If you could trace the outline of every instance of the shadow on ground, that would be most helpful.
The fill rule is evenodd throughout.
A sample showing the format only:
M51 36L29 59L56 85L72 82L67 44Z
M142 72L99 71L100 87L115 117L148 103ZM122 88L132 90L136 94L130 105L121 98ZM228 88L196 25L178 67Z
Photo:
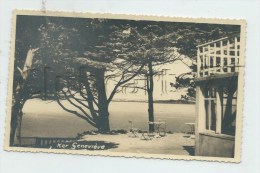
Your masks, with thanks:
M190 138L190 135L185 135L182 137L186 138Z
M184 149L188 152L190 156L194 156L195 154L195 147L193 146L183 146Z

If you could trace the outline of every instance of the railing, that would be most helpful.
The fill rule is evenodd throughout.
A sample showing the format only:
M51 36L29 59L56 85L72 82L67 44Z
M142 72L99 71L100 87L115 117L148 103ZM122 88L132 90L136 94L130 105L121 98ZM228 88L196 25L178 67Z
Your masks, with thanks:
M29 147L44 148L49 147L55 144L59 143L72 142L78 140L75 138L55 138L39 137L21 137L21 146Z
M239 65L240 49L240 37L238 36L235 36L231 37L227 37L204 44L197 46L198 50L197 51L197 77L205 77L217 74L230 73L234 72L238 72Z

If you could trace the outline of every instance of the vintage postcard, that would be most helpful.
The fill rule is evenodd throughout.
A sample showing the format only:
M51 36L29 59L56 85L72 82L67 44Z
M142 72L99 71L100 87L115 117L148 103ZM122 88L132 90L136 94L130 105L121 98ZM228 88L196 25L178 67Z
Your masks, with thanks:
M243 104L245 33L246 24L245 20L179 18L147 16L80 13L41 11L19 11L14 11L11 49L8 104L5 143L5 150L12 151L45 152L75 154L172 159L199 160L234 162L240 162Z

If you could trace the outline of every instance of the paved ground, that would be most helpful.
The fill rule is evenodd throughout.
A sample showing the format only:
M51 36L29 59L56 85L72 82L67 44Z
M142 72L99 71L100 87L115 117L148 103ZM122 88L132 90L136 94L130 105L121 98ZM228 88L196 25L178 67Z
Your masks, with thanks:
M191 136L181 133L176 133L174 134L167 134L166 136L159 138L153 138L150 140L146 140L142 139L139 137L129 137L129 134L109 135L100 134L94 135L86 135L81 139L88 141L103 141L118 144L116 148L112 148L108 150L115 152L123 152L140 153L159 154L163 154L186 155L194 155L194 148L195 140L191 138L189 137Z

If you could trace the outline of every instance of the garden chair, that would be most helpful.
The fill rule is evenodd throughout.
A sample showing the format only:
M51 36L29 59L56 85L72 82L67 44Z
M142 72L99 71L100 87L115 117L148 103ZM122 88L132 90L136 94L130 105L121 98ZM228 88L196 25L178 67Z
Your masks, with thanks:
M153 138L155 134L154 133L150 133L149 130L144 130L142 131L141 132L141 137L139 138L146 140L151 140Z
M139 129L138 128L134 128L133 122L132 121L128 121L129 125L130 123L129 133L129 137L140 137L138 135Z

